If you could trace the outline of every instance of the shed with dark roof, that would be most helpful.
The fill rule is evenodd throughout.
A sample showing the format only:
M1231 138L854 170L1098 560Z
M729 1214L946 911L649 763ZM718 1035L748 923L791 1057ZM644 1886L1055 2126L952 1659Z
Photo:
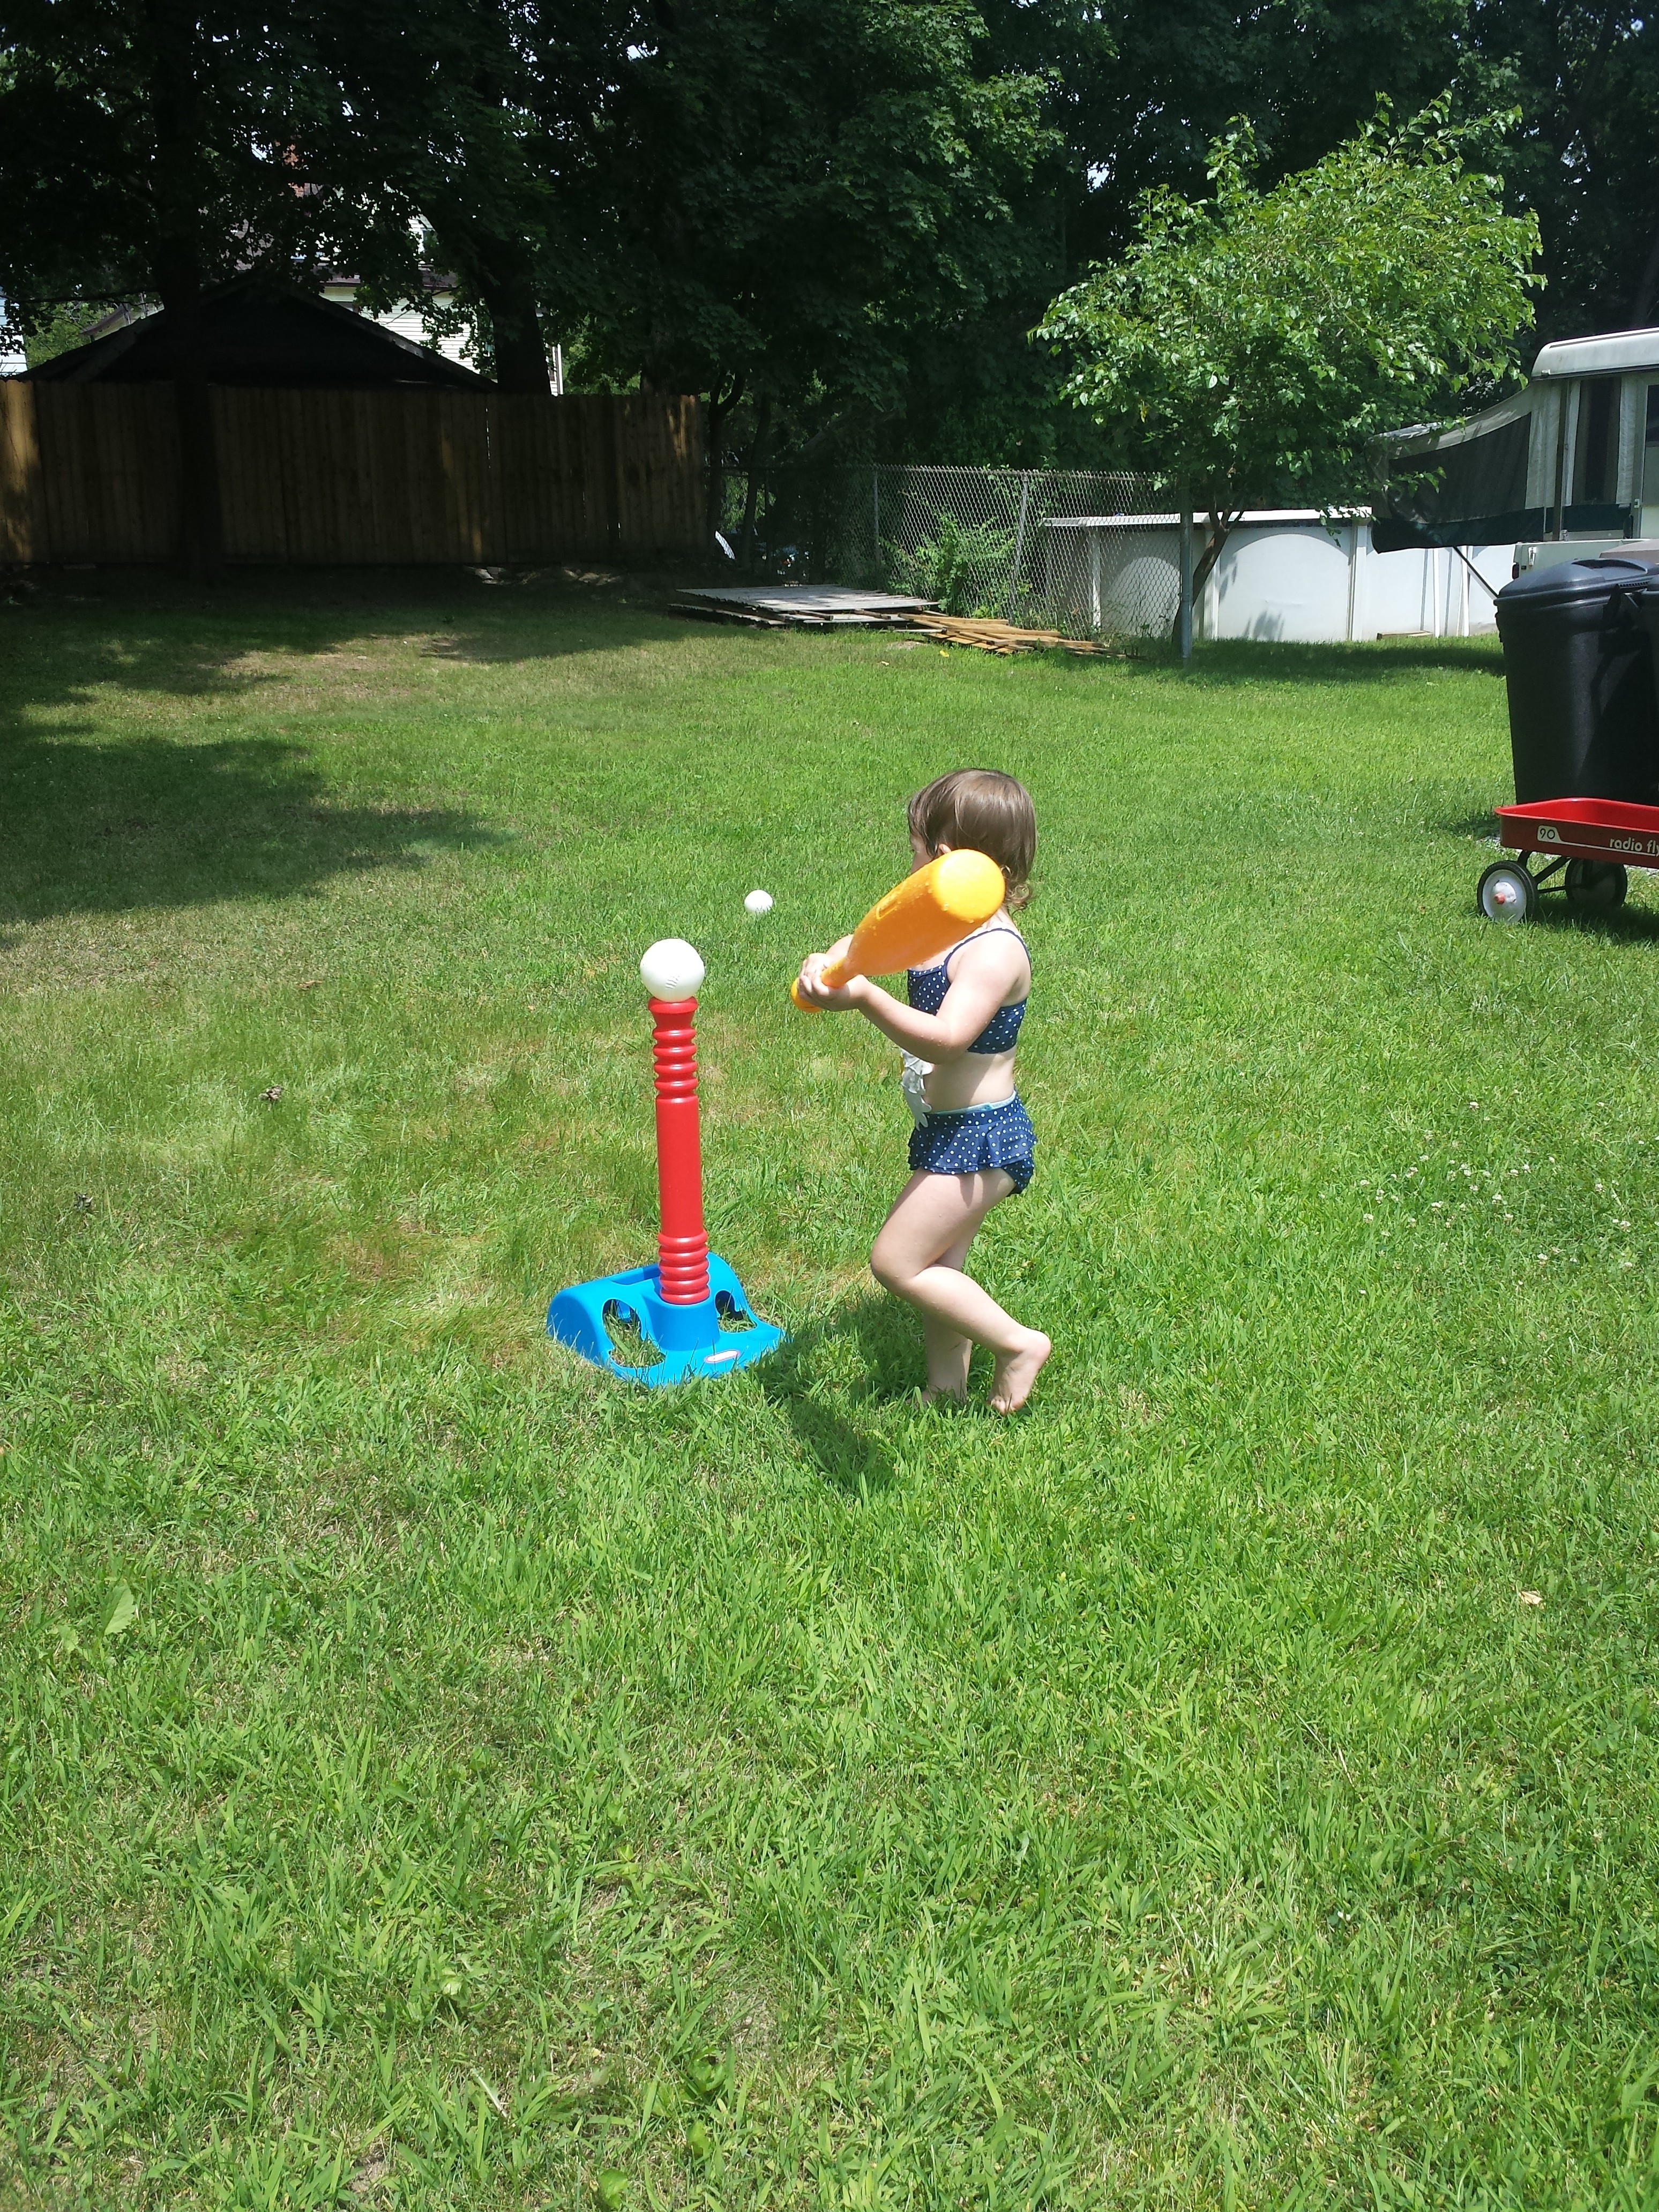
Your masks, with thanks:
M70 384L154 384L172 380L182 372L212 385L270 389L389 390L405 389L491 390L490 381L430 348L422 347L346 307L260 278L238 278L203 295L197 340L190 362L179 362L172 322L165 310L144 316L112 332L49 360L26 373L30 381Z

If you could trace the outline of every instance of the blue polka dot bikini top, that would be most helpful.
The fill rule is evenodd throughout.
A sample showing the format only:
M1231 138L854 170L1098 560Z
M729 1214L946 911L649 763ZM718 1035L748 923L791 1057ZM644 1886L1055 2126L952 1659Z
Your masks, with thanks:
M939 1012L950 986L949 963L962 947L960 944L939 963L907 970L908 1000L912 1008L930 1013ZM1025 999L999 1009L981 1032L965 1049L972 1054L991 1054L1011 1050L1016 1043L1028 1002ZM961 941L963 945L984 934L1006 933L1020 937L1020 933L1004 925L994 925L975 932Z

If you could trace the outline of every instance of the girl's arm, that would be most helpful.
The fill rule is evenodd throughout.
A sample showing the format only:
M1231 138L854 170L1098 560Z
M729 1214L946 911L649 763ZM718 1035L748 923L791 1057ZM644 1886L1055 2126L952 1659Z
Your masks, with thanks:
M801 970L802 995L823 1010L857 1009L894 1043L939 1065L959 1059L1005 1001L1026 968L1026 956L1018 939L1000 932L996 936L966 945L957 958L953 975L939 1012L932 1015L905 1005L868 978L854 977L840 988L826 989L818 980L819 970L839 949L808 958Z

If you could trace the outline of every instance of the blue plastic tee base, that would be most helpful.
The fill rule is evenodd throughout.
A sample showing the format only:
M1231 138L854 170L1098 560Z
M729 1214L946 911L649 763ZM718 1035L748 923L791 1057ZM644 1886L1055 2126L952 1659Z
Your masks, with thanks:
M784 1331L754 1316L742 1285L730 1267L712 1252L708 1256L709 1297L696 1304L671 1304L659 1294L659 1270L653 1264L580 1283L562 1291L550 1303L547 1333L586 1358L618 1376L651 1387L725 1374L763 1358L784 1340ZM661 1358L652 1366L630 1366L617 1357L606 1326L607 1310L613 1319L632 1323L660 1350ZM740 1328L721 1328L723 1318L740 1316L750 1325Z

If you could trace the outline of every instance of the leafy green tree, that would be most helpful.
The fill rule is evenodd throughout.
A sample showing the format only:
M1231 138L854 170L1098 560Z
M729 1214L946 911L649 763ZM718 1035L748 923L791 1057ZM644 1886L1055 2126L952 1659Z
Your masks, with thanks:
M1013 207L1039 145L1036 80L987 66L982 21L968 0L657 0L645 19L618 9L610 83L590 124L570 130L561 174L562 250L550 278L560 310L585 326L590 358L611 374L707 394L709 444L718 453L725 415L745 394L750 404L751 477L783 410L801 425L850 411L875 416L896 405L913 337L1006 291L1008 270L1023 249Z
M1472 0L1462 76L1471 102L1520 110L1521 124L1505 163L1512 203L1538 214L1549 287L1540 316L1541 336L1551 337L1649 324L1659 317L1659 13L1642 0Z
M116 307L118 302L90 300L83 297L38 311L30 317L28 331L22 342L24 356L30 369L87 343L89 331L104 313Z
M1310 166L1371 118L1380 96L1407 114L1425 106L1454 74L1469 0L1278 0L1279 4L1251 7L1238 0L1103 0L1088 9L1091 37L1061 31L1079 64L1060 70L1051 94L1051 118L1073 155L1073 173L1082 185L1067 216L1067 249L1079 267L1121 254L1134 234L1142 195L1162 185L1193 198L1202 193L1212 143L1240 114L1249 118L1261 174L1267 182ZM1040 24L1012 0L1008 5L1026 37L1049 37L1066 22L1059 0L1039 0Z
M892 457L1003 460L1021 465L1104 465L1098 432L1061 398L1053 356L1028 342L1048 301L1095 263L1116 258L1132 241L1141 195L1159 185L1200 197L1210 143L1238 113L1250 116L1265 181L1313 163L1364 123L1383 93L1405 113L1421 106L1455 72L1468 0L1282 0L1269 7L1244 7L1237 0L977 0L988 31L982 66L1035 79L1042 87L1042 141L1029 179L1012 197L1018 252L1007 258L1005 288L916 332L908 343L900 409L884 424L880 441Z
M1515 338L1532 320L1537 219L1504 212L1501 179L1465 164L1463 140L1440 102L1399 132L1382 116L1323 160L1262 191L1252 185L1253 135L1241 124L1211 149L1212 199L1194 204L1166 188L1146 195L1130 251L1053 302L1040 335L1066 351L1066 392L1101 425L1121 460L1187 482L1210 523L1194 581L1202 586L1246 502L1292 497L1328 507L1352 498L1367 479L1374 442L1383 430L1497 392L1516 372Z
M581 141L625 56L629 11L597 0L358 0L348 9L333 0L302 0L305 40L338 94L311 144L312 165L339 191L335 234L362 281L366 304L419 296L421 253L429 250L458 277L460 298L481 310L491 371L503 389L546 393L550 388L542 304L558 290L558 273L571 256L559 229L560 209L582 166Z
M218 561L220 526L216 460L197 337L204 285L234 270L263 265L289 270L315 239L325 204L298 163L316 88L269 13L228 0L0 0L0 288L26 335L48 326L68 297L154 296L167 313L175 339L185 559L193 572L209 572Z
M1547 289L1539 308L1540 337L1659 320L1659 12L1638 0L1283 0L1259 9L1232 0L981 0L991 66L1041 77L1048 141L1015 210L1025 254L1014 284L980 312L915 337L908 352L902 411L886 428L893 453L937 458L1087 460L1064 424L1049 361L1024 343L1047 302L1094 263L1116 260L1133 240L1143 193L1163 185L1193 200L1204 197L1208 146L1236 115L1251 118L1261 185L1313 165L1365 123L1380 94L1407 115L1455 80L1459 112L1475 117L1518 108L1521 118L1503 151L1506 208L1539 216Z

